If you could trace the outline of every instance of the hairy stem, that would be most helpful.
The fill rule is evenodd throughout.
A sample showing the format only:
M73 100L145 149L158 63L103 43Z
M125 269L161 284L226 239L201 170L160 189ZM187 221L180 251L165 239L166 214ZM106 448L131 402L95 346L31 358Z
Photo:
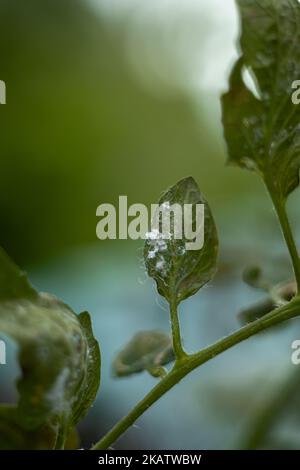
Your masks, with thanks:
M108 448L148 409L168 391L192 371L216 356L256 334L264 330L282 322L300 315L300 297L295 297L290 303L273 311L261 318L253 322L233 333L227 337L218 341L212 345L193 355L187 355L181 359L176 361L173 368L135 407L129 414L122 419L97 443L92 448L92 450L99 450Z
M294 238L290 224L287 215L285 202L282 202L276 195L275 191L271 189L267 186L278 217L282 232L290 255L293 268L296 280L297 286L297 291L300 292L300 262L299 255Z
M175 302L171 302L170 305L170 313L171 321L172 333L173 347L176 359L179 360L185 357L187 355L186 354L183 349L181 340L180 325L178 315L177 307L177 303Z

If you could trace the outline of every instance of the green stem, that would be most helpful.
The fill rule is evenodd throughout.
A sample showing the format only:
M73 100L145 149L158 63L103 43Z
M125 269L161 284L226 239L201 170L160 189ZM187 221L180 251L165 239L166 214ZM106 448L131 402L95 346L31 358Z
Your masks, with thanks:
M108 448L148 409L168 391L192 371L221 353L238 344L250 337L260 332L277 324L300 315L300 297L295 297L290 303L273 311L261 318L249 324L225 338L218 341L214 344L193 355L188 355L176 362L173 368L164 379L163 379L142 399L130 413L122 419L97 443L92 448L92 450L99 450Z
M268 190L269 192L276 211L280 224L285 241L290 255L293 268L296 280L297 286L297 291L300 292L300 262L299 255L294 238L290 224L287 215L285 202L282 202L275 194L274 190L267 185Z
M181 340L180 327L177 308L177 304L175 301L171 302L170 303L170 309L171 323L172 331L173 347L176 359L179 360L187 356L183 349Z

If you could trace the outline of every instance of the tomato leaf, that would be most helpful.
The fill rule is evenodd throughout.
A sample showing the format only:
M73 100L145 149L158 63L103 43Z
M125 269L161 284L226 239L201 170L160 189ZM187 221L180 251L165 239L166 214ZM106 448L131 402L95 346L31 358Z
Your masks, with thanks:
M0 450L51 450L55 445L57 436L55 431L51 425L45 424L38 428L31 431L25 430L20 424L17 409L14 405L0 405ZM79 445L78 433L74 427L67 436L65 444L65 449L70 450L77 449Z
M284 202L288 196L299 184L300 152L300 107L292 103L293 82L300 78L300 4L295 0L237 0L239 10L241 15L242 31L240 42L241 56L236 63L231 74L229 90L222 98L223 120L225 139L227 143L230 163L255 171L263 178L269 190ZM252 80L252 85L248 87L245 83L245 71Z
M187 245L190 241L182 230L182 239L176 239L176 225L174 221L170 226L169 239L161 239L160 234L156 237L149 234L145 244L144 256L147 272L156 282L159 293L169 301L178 304L186 298L194 294L203 286L212 279L215 273L218 250L218 239L215 224L209 206L201 193L197 184L193 178L189 177L180 181L164 193L159 202L160 207L170 207L174 205L180 206L184 215L184 205L191 205L193 210L189 222L196 230L196 205L202 205L204 209L204 218L198 228L203 227L203 245L198 249L187 249Z
M155 376L155 371L159 369L162 366L174 360L173 348L171 339L166 335L158 331L144 331L136 334L127 345L117 356L113 364L113 369L114 375L119 377L126 376L146 370Z
M39 294L32 288L24 275L2 250L0 253L0 331L12 338L17 344L19 348L18 358L22 374L18 381L19 401L14 415L19 425L24 431L32 432L44 426L50 426L57 432L67 435L69 431L87 411L94 400L98 389L100 377L100 354L98 343L94 339L88 314L84 313L78 316L66 305L54 297L48 294Z

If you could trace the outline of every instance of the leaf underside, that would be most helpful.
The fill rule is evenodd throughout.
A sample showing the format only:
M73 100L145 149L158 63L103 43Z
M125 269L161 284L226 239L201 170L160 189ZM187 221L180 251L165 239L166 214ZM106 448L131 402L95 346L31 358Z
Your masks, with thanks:
M119 377L131 375L146 370L152 373L163 365L165 365L174 360L173 348L171 339L166 335L158 331L144 331L136 334L127 345L117 356L113 364L113 371L114 375Z

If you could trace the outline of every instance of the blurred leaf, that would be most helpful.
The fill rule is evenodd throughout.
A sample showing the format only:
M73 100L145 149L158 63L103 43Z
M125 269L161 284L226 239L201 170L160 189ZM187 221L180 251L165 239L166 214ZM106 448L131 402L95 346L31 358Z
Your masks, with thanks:
M29 282L25 273L20 270L10 259L2 248L0 246L0 301L12 300L22 297L29 299L33 299L37 298L37 294L35 290L31 287Z
M174 360L174 357L171 339L163 333L156 331L144 331L136 334L127 345L117 356L113 364L113 371L116 376L126 376L146 370L155 376L155 371L159 371L162 366Z
M245 283L254 288L263 290L267 292L269 292L272 290L272 286L271 282L266 279L263 274L262 269L258 266L253 266L246 268L243 274L243 279Z
M284 425L284 417L289 414L294 418L299 417L299 406L298 393L300 382L300 374L296 367L292 368L287 373L282 380L274 390L266 396L261 406L257 406L251 416L250 421L245 434L241 440L239 447L246 450L259 449L265 449L269 447L271 449L282 449L277 439L280 441L280 430ZM293 444L286 442L283 448L288 448ZM298 439L296 438L297 448L299 449Z
M299 184L300 148L300 107L292 104L292 83L300 77L300 4L295 0L283 0L276 2L272 0L237 0L242 20L242 33L240 42L242 55L235 65L231 74L229 91L222 97L224 131L229 153L229 162L254 171L261 175L269 189L277 194L279 200L285 201L287 197ZM247 88L242 76L245 71L252 77L254 92Z
M268 297L249 307L243 310L239 313L239 317L243 323L251 322L261 318L276 308L280 305L290 302L292 298L296 295L297 290L296 283L294 281L286 283L281 283L269 288L268 290L269 294ZM282 328L286 325L284 323L272 328ZM263 332L259 334L265 334Z
M80 389L78 397L73 409L73 416L72 421L74 425L81 420L85 415L94 402L100 383L100 378L101 360L98 342L94 337L93 334L90 316L87 312L83 312L78 317L82 329L82 333L85 337L87 346L86 371L86 379Z
M275 300L270 297L267 298L249 307L242 310L239 314L239 318L242 324L248 324L246 323L252 322L266 315L277 307L276 303L273 301ZM260 333L263 334L264 332ZM280 327L282 326L281 324Z
M19 400L15 414L18 424L23 430L34 431L46 425L63 435L67 435L70 429L86 412L95 398L99 384L100 372L100 354L97 342L93 337L89 316L86 312L78 316L66 305L48 294L39 294L31 288L27 280L14 263L5 255L1 253L0 266L1 279L0 326L0 331L11 337L19 345L19 359L22 375L18 382ZM5 296L5 286L9 284L9 288Z
M13 406L6 406L0 405L0 450L44 450L53 448L56 440L56 434L52 427L47 425L42 426L33 431L26 431L19 423L17 409Z
M56 439L56 433L52 427L48 425L45 425L32 431L25 430L19 423L17 410L15 406L5 405L0 405L0 450L42 450L53 449ZM69 450L78 448L79 444L78 434L75 428L72 428L67 438L65 448Z
M67 450L74 450L79 448L80 442L80 438L78 432L76 428L72 428L69 433L66 440L64 449Z
M175 301L177 304L186 298L194 294L204 285L211 280L215 273L218 250L218 239L215 224L209 207L206 201L200 192L198 185L193 178L189 177L180 181L163 194L159 202L159 206L177 204L182 207L182 213L185 204L190 204L193 208L192 223L195 227L196 211L196 204L203 204L205 207L204 218L204 244L201 249L193 250L186 250L186 244L192 240L187 240L183 234L182 239L175 239L175 230L174 223L171 224L170 239L150 238L146 240L144 252L145 263L149 276L156 281L158 292L170 302Z
M247 267L243 274L243 279L245 283L252 287L256 288L261 286L262 275L262 271L260 267L257 266Z

